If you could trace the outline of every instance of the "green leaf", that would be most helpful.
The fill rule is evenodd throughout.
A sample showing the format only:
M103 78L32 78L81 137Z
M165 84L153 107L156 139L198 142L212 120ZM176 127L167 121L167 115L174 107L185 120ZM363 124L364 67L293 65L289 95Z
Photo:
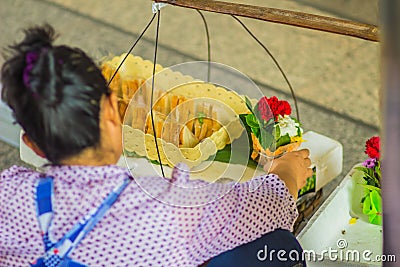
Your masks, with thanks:
M371 185L365 184L359 184L362 186L367 189L371 191L376 191L380 193L381 193L381 189L377 187Z
M239 118L240 118L243 124L246 124L246 116L249 114L239 114Z
M370 170L370 169L363 166L358 166L354 168L357 170L359 170L365 173L365 172L369 172Z
M264 131L272 135L274 139L275 140L276 140L275 135L275 127L274 123L267 122L260 130L260 131Z
M382 201L381 196L379 192L374 190L370 194L371 204L372 210L376 211L375 212L369 216L369 219L370 223L381 225L382 223Z
M156 165L160 165L159 161L155 160L150 160L151 163Z
M378 225L382 225L382 216L383 215L379 214L375 213L377 214L371 214L369 217L369 222L372 224Z
M275 130L275 138L277 141L280 137L280 133L281 133L279 125L276 125Z
M270 148L274 141L274 136L269 132L260 130L260 136L261 138L260 143L264 150L265 149Z
M249 143L249 145L248 150L250 155L253 147L253 142L251 136L251 132L253 132L253 129L252 129L248 126L246 122L246 118L248 114L240 114L239 117L241 120L246 130L245 133L245 138L246 136ZM257 134L256 137L258 136ZM243 133L242 135L244 135Z
M224 149L217 151L217 152L215 156L214 160L226 163L228 163L230 162L231 154L231 145L226 145L224 148Z
M382 208L382 200L380 190L372 190L370 194L371 200L371 204L374 210L380 212Z
M251 130L258 139L260 138L260 129L258 128L251 128Z
M287 134L279 138L276 142L276 148L274 149L280 148L278 147L282 146L286 145L290 143L291 139L289 135L290 134Z
M206 118L206 114L203 112L198 112L197 117L200 124L201 126L204 122L204 118Z
M357 181L361 181L361 180L365 181L364 176L364 172L360 170L356 169L352 175L351 176Z
M247 107L253 114L254 116L253 109L251 102L247 97L246 95L245 97L245 102Z
M376 177L380 182L381 178L381 167L380 160L377 160L376 164L375 169L374 168L377 177Z
M250 133L252 132L259 140L259 124L254 114L239 114L239 118L240 118L248 134L249 141L251 138Z
M374 190L365 196L365 198L363 204L363 213L367 215L368 215L369 222L373 224L380 225L382 224L382 201L380 193L376 190Z
M259 123L256 117L252 114L248 114L246 117L246 121L247 125L248 125L252 128L260 128Z
M377 178L375 173L374 169L372 169L364 167L359 166L354 169L364 172L364 177L363 177L367 184L381 188L379 187L381 187L380 183L380 179Z
M209 160L213 160L228 163L238 164L242 164L243 165L247 163L248 168L249 167L256 168L258 164L258 163L252 160L251 160L249 156L251 152L250 148L252 148L252 145L248 146L247 144L248 143L243 140L244 138L248 138L248 132L244 132L239 138L235 140L233 144L230 144L226 146L221 150L217 151L218 152L214 155L216 156L211 156ZM235 147L235 151L236 149L242 151L244 152L242 153L235 153L238 155L232 155L232 145L236 146Z
M306 185L304 187L299 190L298 195L299 197L307 193L311 192L315 192L316 180L316 167L314 167L313 170L313 175L306 180Z
M371 210L371 205L370 194L367 194L365 197L363 204L363 213L367 215L369 215L373 212Z
M302 133L300 127L297 127L297 136L301 137L302 135Z

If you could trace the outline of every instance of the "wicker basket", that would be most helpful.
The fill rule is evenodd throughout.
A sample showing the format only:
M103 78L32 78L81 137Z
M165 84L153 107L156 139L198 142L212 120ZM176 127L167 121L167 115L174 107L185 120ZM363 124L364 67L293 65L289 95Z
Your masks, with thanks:
M323 190L322 188L316 192L306 194L298 199L297 203L297 207L299 214L299 215L294 225L294 234L296 235L307 225L308 221L314 213L319 206L323 195Z

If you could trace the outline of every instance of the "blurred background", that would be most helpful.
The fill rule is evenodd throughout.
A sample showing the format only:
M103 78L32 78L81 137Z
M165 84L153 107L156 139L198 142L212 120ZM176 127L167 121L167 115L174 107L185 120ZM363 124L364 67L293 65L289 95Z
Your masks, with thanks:
M379 134L380 124L379 91L380 87L380 44L355 38L244 18L242 20L271 51L284 69L298 96L301 121L305 130L312 130L339 141L344 145L344 173L331 183L329 192L336 186L353 165L364 160L364 143L370 136ZM152 17L151 0L121 0L115 1L99 0L1 0L0 47L4 48L16 40L20 40L23 36L22 28L46 22L54 26L60 35L58 43L80 47L97 60L110 55L119 55L127 50ZM266 96L275 95L279 98L291 99L289 89L277 68L263 50L230 16L204 12L210 31L212 60L231 66L246 74L258 84ZM200 16L196 11L172 6L167 6L161 10L158 63L165 67L179 63L207 59L207 50L205 30ZM234 2L299 11L378 25L378 0L246 0L238 1L229 1ZM14 164L21 164L18 153L19 128L13 122L9 110L0 102L0 152L0 171ZM132 53L152 61L154 48L155 22L150 28ZM4 58L0 58L0 64L4 63Z

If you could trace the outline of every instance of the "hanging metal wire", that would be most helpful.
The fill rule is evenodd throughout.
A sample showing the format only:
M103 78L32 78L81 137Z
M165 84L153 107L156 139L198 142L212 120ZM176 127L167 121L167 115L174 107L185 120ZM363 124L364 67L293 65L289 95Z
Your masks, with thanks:
M156 17L157 17L155 40L154 52L153 59L152 82L151 87L150 110L150 114L154 140L156 148L158 160L160 167L162 175L165 179L164 169L161 160L160 149L158 145L158 141L156 135L156 131L154 119L153 108L154 99L155 79L156 66L157 62L158 46L159 33L160 29L160 24L161 12L159 8L158 8L156 13L152 17L142 32L136 40L128 51L125 56L116 69L108 83L108 87L127 58L139 41L143 36L146 32ZM254 34L242 21L235 16L231 15L249 34L264 50L268 54L275 64L284 78L291 92L294 102L296 110L297 119L300 120L299 111L296 97L292 86L290 82L282 68L277 60L269 50ZM198 12L202 19L205 29L207 41L207 57L208 65L207 78L207 82L211 81L210 80L211 72L211 46L209 30L207 22L204 16L200 10L195 10Z
M154 99L155 79L155 75L157 60L158 44L159 32L160 22L161 12L159 8L157 11L157 23L156 27L155 46L153 60L152 82L151 88L150 109L151 120L153 131L153 135L156 148L157 152L158 159L159 161L162 174L162 175L165 179L165 175L163 165L161 159L160 152L159 148L156 134L156 130L154 121L153 108Z
M270 57L273 61L276 66L279 70L286 82L291 92L291 93L294 103L296 110L296 116L298 121L300 121L300 117L299 112L297 100L294 90L286 74L275 57L273 55L269 49L262 43L246 25L238 18L234 15L231 15L236 21L240 23L240 24L248 33L264 50Z
M153 113L153 102L155 82L155 75L157 58L158 46L158 42L160 22L160 9L155 13L142 32L136 40L128 51L125 56L116 69L108 83L108 87L109 86L121 67L127 58L139 41L143 36L152 23L155 17L157 16L156 34L155 39L155 46L153 59L154 65L153 63L152 80L150 106L151 124L152 122L153 133L155 144L160 165L162 175L165 179L165 175L162 163L157 139L155 129Z
M206 36L207 42L207 57L208 65L207 78L207 82L210 82L211 68L211 46L209 30L207 22L205 17L200 10L196 10L199 14L201 17L204 24Z

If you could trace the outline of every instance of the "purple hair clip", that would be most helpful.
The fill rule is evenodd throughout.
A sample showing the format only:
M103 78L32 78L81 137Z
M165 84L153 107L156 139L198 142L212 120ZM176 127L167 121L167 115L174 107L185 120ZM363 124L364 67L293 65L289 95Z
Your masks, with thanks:
M39 58L40 51L31 51L26 54L25 59L26 65L23 71L23 82L25 86L25 87L30 89L30 77L31 71L32 71L35 64Z
M29 89L31 89L30 82L31 71L32 71L41 54L47 52L49 48L48 47L44 47L39 50L31 51L27 52L27 53L25 57L25 61L26 65L23 71L23 82L25 87ZM36 98L39 95L35 92L32 92Z

